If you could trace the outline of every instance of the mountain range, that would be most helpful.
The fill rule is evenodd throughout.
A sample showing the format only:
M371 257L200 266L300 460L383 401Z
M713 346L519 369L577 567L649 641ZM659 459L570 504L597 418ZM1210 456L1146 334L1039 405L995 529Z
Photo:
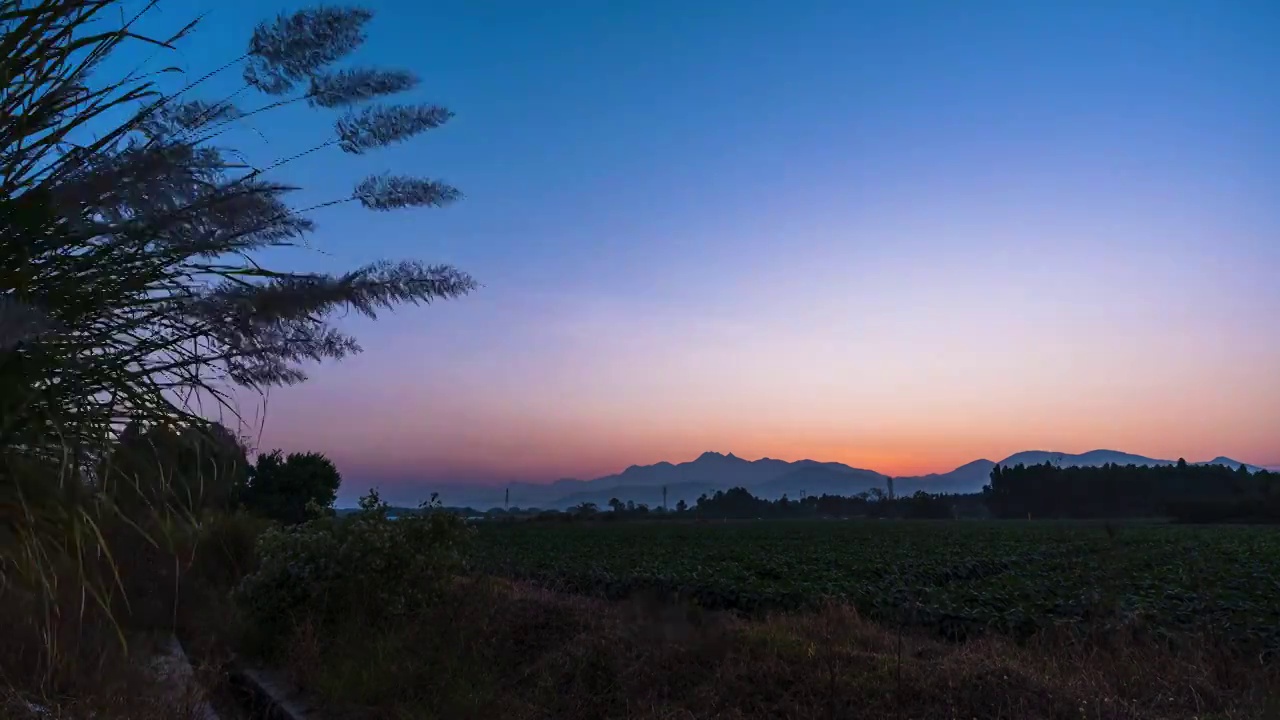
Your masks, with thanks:
M828 494L851 495L876 488L886 490L890 476L871 470L852 467L841 463L810 460L789 461L767 458L750 461L730 453L706 452L693 461L678 463L662 462L646 466L633 465L619 473L590 480L566 479L547 484L517 482L506 486L484 486L456 484L434 487L447 505L481 508L502 507L508 490L510 506L565 509L588 501L604 508L611 498L656 506L661 506L665 487L667 505L672 508L682 499L691 506L701 494L741 486L760 497L771 499ZM944 473L892 478L896 495L924 492L966 493L979 492L996 464L1007 466L1050 462L1063 466L1099 466L1111 463L1123 465L1168 465L1177 462L1110 450L1095 450L1080 454L1033 450L1016 453L998 462L981 458ZM1200 464L1222 464L1235 468L1245 464L1224 456ZM1263 468L1247 464L1252 473Z

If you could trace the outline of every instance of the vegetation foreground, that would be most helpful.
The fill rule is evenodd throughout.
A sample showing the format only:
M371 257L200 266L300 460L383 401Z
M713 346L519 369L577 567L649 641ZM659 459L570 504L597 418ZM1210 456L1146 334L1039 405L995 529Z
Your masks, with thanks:
M787 577L766 572L771 557L795 574L791 585L818 587L838 576L874 584L878 569L913 559L918 568L899 589L928 596L967 582L943 570L965 566L965 553L975 553L970 567L992 567L999 552L1065 557L1100 542L1118 557L1164 546L1157 540L1194 542L1197 534L1177 528L1127 528L1111 536L1102 527L1074 528L1044 524L833 522L671 523L467 526L454 514L436 511L393 520L373 495L356 514L266 532L258 546L256 569L236 584L230 616L243 627L238 647L286 670L290 679L336 717L493 718L1266 718L1280 710L1280 667L1234 641L1188 628L1177 636L1144 631L1142 625L1108 626L1103 617L1079 619L1069 627L1046 622L1016 638L994 632L957 642L909 624L887 604L871 614L837 598L819 596L790 612L773 612L764 604L745 614L651 581L685 557L688 575L725 588L738 584L740 597ZM532 563L536 557L598 579L607 562L627 582L595 588L579 585L499 579L490 572L503 557ZM1237 529L1206 529L1242 555L1265 536ZM1122 570L1132 572L1143 563L1134 556ZM1008 568L1007 582L1028 565Z
M1258 665L1238 665L1236 658L1205 645L1175 655L1162 648L1135 643L1107 646L1045 639L1023 646L995 638L951 644L866 620L849 606L835 605L809 612L750 619L673 604L642 594L616 602L557 593L524 584L480 580L464 583L434 611L393 632L371 637L363 627L351 626L329 638L303 631L294 642L289 668L295 683L317 695L332 717L371 718L667 719L676 718L863 718L1025 720L1056 719L1272 718L1280 711L1280 673Z
M857 558L875 579L875 552L917 541L895 559L916 558L917 575L906 588L929 595L970 581L928 576L974 552L978 567L1012 547L1081 551L1106 531L1035 524L845 522L650 523L470 528L454 513L438 510L397 519L371 494L360 511L343 517L319 516L290 526L240 513L209 513L196 525L172 525L167 548L130 540L126 528L115 542L129 602L112 607L131 643L122 647L109 617L81 604L73 591L59 598L58 655L33 664L43 645L43 616L14 606L23 596L7 594L6 616L22 618L3 638L0 669L9 697L5 717L196 718L190 698L169 699L136 670L148 643L175 633L196 663L196 675L224 718L250 718L234 700L228 677L245 662L277 670L328 718L1006 718L1010 720L1105 718L1270 718L1280 716L1280 665L1212 634L1180 633L1180 643L1132 624L1120 632L1093 618L1066 626L1047 623L1019 638L993 632L956 641L896 619L886 606L879 616L830 597L788 612L717 610L649 583L617 587L608 598L550 589L545 583L503 579L477 569L499 558L561 557L595 573L591 554L612 546L614 568L631 556L652 558L635 566L635 578L683 558L707 568L697 576L766 587L767 557L813 574L792 584L826 583L842 571L852 586ZM1193 541L1194 530L1142 527L1119 530L1115 555L1161 547L1157 539ZM1244 556L1250 543L1264 539L1245 528L1200 530ZM869 550L843 558L833 550L861 544ZM716 558L738 558L738 568L720 567Z

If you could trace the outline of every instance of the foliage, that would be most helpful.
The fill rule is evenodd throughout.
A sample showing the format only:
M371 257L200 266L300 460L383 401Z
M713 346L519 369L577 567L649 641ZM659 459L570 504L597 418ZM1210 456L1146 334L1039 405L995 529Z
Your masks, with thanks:
M447 205L461 194L442 181L376 173L355 181L349 194L308 208L288 203L293 186L275 177L292 159L323 148L361 155L443 125L452 115L431 104L369 104L417 85L410 72L338 65L363 43L370 12L347 8L311 8L258 25L245 52L166 95L146 66L122 78L94 74L126 43L143 43L163 54L196 28L192 22L170 38L141 38L135 25L156 3L133 8L121 0L0 0L0 53L4 69L0 98L0 590L38 595L46 665L53 666L62 626L94 609L137 607L144 599L123 603L121 591L136 584L124 572L146 574L128 560L129 540L114 531L117 509L170 567L182 568L183 539L206 509L225 506L242 474L239 456L204 418L238 413L228 400L235 385L255 390L302 381L304 362L340 359L360 348L328 320L346 309L371 317L394 306L460 297L478 287L470 276L448 265L379 261L338 274L293 272L264 262L272 249L300 245L314 228L312 209L352 202L374 210ZM302 103L335 116L333 140L260 163L235 147L226 134L245 118ZM196 99L206 77L243 68L244 87L224 99ZM60 614L67 595L78 598L76 613Z
M426 512L393 519L375 491L360 501L360 511L342 518L330 517L314 519L303 524L267 530L258 543L258 569L243 579L234 596L262 645L259 650L269 652L294 629L304 623L324 628L345 622L359 622L372 628L397 623L438 599L461 567L469 532L462 517L440 510L437 502L423 504Z
M318 511L331 511L341 482L341 475L331 461L322 454L314 452L283 454L277 450L258 456L250 474L247 485L241 494L241 499L247 509L256 514L287 524L302 523Z
M1109 464L1098 467L1059 467L1050 463L992 468L990 484L984 489L984 500L996 517L1032 518L1122 518L1172 516L1184 520L1218 522L1230 520L1280 522L1280 474L1263 471L1252 473L1243 464L1235 469L1222 465L1192 465L1181 460L1175 465L1147 466Z
M145 522L147 513L156 508L178 509L187 518L196 519L206 510L229 510L243 491L249 469L246 446L228 428L216 423L187 424L183 426L155 425L144 429L137 423L130 423L121 433L97 472L94 487L135 522Z
M1097 526L1017 523L787 522L570 525L507 524L487 527L478 535L476 563L486 570L590 594L622 598L643 588L686 597L702 606L751 612L814 607L830 600L848 601L867 616L894 622L908 620L927 625L953 638L991 629L1020 636L1059 626L1137 628L1163 639L1207 631L1239 643L1280 650L1280 607L1273 601L1280 588L1280 535L1259 529L1242 527L1194 528L1155 525L1127 527L1112 535Z
M133 36L130 27L88 34L114 0L10 2L0 6L9 81L0 125L0 295L29 331L15 332L0 361L5 387L0 429L6 451L91 451L103 443L115 423L168 421L197 414L186 405L196 394L221 400L228 382L257 388L303 380L299 361L342 357L359 349L354 340L326 323L329 313L347 308L369 316L397 304L456 297L475 288L473 279L449 266L378 262L340 275L296 273L264 267L254 255L274 247L293 246L314 228L304 209L285 202L292 186L268 178L288 159L257 168L215 141L241 118L301 100L321 109L342 108L331 145L359 154L440 126L451 114L435 105L365 105L369 100L410 88L417 82L408 72L331 66L362 44L369 11L335 8L304 10L257 26L246 54L245 89L278 98L256 110L243 111L226 100L207 102L186 97L198 83L164 96L150 78L131 76L89 91L90 69ZM334 202L358 202L373 209L444 205L460 195L441 182L375 175L358 182L350 195ZM135 113L114 128L91 125L106 110L141 104ZM74 145L68 136L93 126L99 138L88 146Z
M698 517L724 519L844 517L891 517L915 519L945 519L955 517L963 507L968 515L973 513L975 503L971 497L928 493L921 491L903 498L890 499L878 493L865 492L852 496L820 495L794 500L785 496L775 501L756 497L744 488L737 487L701 495L692 509Z
M671 512L660 507L651 510L646 504L612 498L606 503L610 510L602 519L655 519L678 520L690 516L705 519L778 519L871 517L917 519L949 519L959 517L988 517L978 495L956 495L928 493L923 491L901 498L890 498L878 492L863 492L853 496L811 495L800 499L782 498L775 500L757 497L741 486L700 495L692 506L680 499ZM575 512L574 517L589 520L593 514Z
M204 516L195 532L190 553L191 561L188 574L211 588L225 593L235 587L241 579L255 571L258 565L257 547L260 536L272 527L272 523L241 510L230 512L212 512Z
M456 586L453 599L379 633L354 623L321 634L300 634L287 658L288 673L327 716L346 718L554 718L560 720L712 718L813 720L831 718L970 718L1016 720L1137 720L1274 718L1280 694L1280 668L1241 662L1206 645L1201 653L1175 655L1160 647L1133 643L1113 652L1096 645L1046 641L1022 646L999 638L959 646L868 621L850 608L839 606L749 620L638 597L625 602L604 602L543 591L523 583L467 580Z

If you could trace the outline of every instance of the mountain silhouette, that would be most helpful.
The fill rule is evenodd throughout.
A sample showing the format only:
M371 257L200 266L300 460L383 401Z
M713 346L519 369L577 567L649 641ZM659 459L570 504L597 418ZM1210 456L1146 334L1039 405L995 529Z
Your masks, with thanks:
M1111 450L1099 449L1076 455L1066 453L1036 450L1020 452L1010 456L999 463L1003 466L1043 464L1047 462L1065 467L1072 466L1086 467L1110 464L1147 466L1171 464L1171 461L1154 459L1143 456Z
M895 478L894 483L895 494L901 496L920 491L930 492L959 493L977 492L988 482L992 470L997 463L987 459L979 459L966 464L946 473L937 473L925 475Z
M668 508L683 500L692 506L700 495L742 486L757 496L773 500L785 495L795 500L805 495L852 495L876 488L887 490L889 476L872 470L856 468L840 463L807 459L791 462L767 457L751 461L729 453L705 452L690 462L674 463L664 461L649 465L632 465L621 472L589 480L563 479L547 484L517 482L503 487L450 484L437 488L446 504L486 509L503 506L509 495L509 506L565 509L588 501L604 509L612 498L658 507L662 504L664 486ZM894 478L894 493L901 497L921 490L933 493L971 493L981 491L997 462L980 458L947 472ZM1038 450L1018 452L998 462L1002 466L1054 463L1064 467L1112 464L1149 466L1174 464L1176 460L1158 459L1112 450L1100 449L1078 454ZM1245 463L1221 456L1200 464L1222 464L1236 469ZM1246 465L1252 473L1263 468Z
M759 497L774 499L784 496L798 498L803 494L853 494L886 485L886 476L873 471L855 468L840 463L803 460L792 462L769 458L749 461L730 453L705 452L693 461L676 464L664 462L646 466L632 466L620 473L588 481L582 489L559 500L556 506L569 506L591 501L602 507L612 498L657 506L662 502L661 488L667 487L667 506L674 506L680 499L692 505L700 494L737 487L744 487Z
M1176 464L1177 460L1157 459L1118 451L1099 449L1076 455L1065 453L1042 451L1028 451L1017 453L1000 462L1002 466L1041 464L1048 462L1065 467L1075 466L1086 467L1110 464L1148 466ZM1209 461L1192 463L1202 465L1225 465L1235 469L1244 464L1251 472L1258 472L1262 467L1250 465L1224 456L1220 456Z

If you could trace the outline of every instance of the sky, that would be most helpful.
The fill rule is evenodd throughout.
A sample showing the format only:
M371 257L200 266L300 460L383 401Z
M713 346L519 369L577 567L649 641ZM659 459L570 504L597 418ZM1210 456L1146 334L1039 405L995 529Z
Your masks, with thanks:
M443 481L495 482L600 476L634 464L693 459L703 451L836 461L900 476L942 470L1031 448L1075 453L1100 447L1193 461L1224 455L1257 464L1280 464L1280 100L1280 4L1266 0L886 1L746 0L710 4L674 1L365 0L376 14L356 63L409 68L424 80L406 99L442 103L457 114L448 126L364 158L318 152L282 167L280 179L301 184L301 199L342 197L365 172L384 170L446 179L467 196L451 208L376 214L353 206L320 211L312 249L271 256L282 267L337 271L382 258L454 263L484 285L470 297L365 320L339 318L366 351L341 363L309 368L310 382L242 401L258 447L324 451L352 486L410 489ZM186 73L203 73L241 54L254 22L306 4L273 0L195 0L164 3L152 23L173 28L201 10L208 15L175 55ZM290 109L257 119L239 149L255 157L280 158L331 135L333 114ZM202 85L210 93L239 89L234 71Z

